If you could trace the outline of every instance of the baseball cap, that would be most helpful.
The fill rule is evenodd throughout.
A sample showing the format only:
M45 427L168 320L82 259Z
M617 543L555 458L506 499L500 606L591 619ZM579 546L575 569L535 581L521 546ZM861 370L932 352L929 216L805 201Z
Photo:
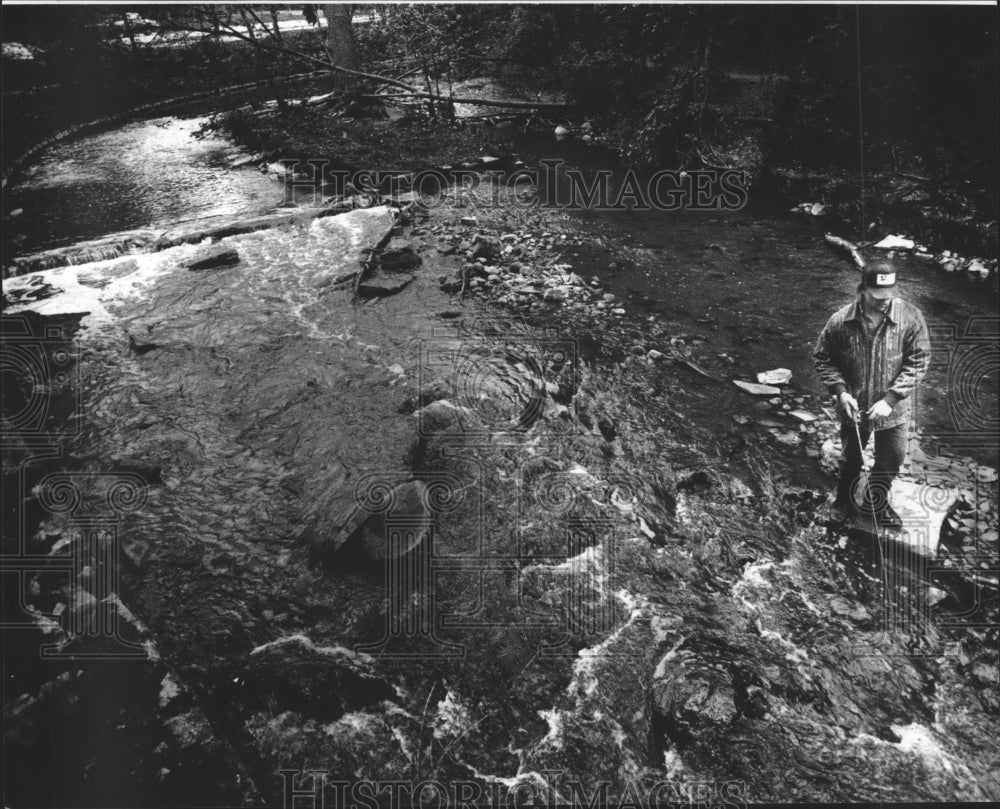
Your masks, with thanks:
M875 298L884 299L891 298L895 295L896 287L896 271L892 266L886 263L876 263L865 268L863 272L863 285Z

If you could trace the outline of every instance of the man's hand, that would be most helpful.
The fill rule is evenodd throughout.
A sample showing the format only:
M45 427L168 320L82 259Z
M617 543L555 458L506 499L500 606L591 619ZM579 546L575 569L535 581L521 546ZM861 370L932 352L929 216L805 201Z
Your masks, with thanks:
M869 420L879 418L883 418L892 414L893 406L884 399L879 399L867 412L867 416Z
M845 391L838 396L836 407L838 413L843 420L848 421L857 421L859 412L858 404L855 398L849 393Z

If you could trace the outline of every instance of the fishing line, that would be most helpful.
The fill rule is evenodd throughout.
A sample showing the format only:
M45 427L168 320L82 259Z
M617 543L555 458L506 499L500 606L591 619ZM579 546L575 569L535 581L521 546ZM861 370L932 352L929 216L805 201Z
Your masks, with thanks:
M859 162L860 179L859 200L861 221L859 243L863 243L865 238L865 223L864 184L865 180L864 155L862 60L860 6L855 5L858 112ZM875 504L872 496L871 475L866 473L867 501L872 509L872 517L884 584L888 587L888 573L886 569L882 545L882 531L875 510ZM862 444L857 419L854 424L863 469L864 467L864 448Z
M856 49L857 71L858 113L859 156L860 180L860 188L859 199L861 216L859 243L863 243L865 238L865 222L864 183L865 179L864 158L863 110L862 103L863 98L862 81L861 27L860 22L860 6L855 5L856 21Z
M882 547L882 537L878 519L872 494L870 473L865 475L867 491L867 502L872 510L872 518L875 530L876 544L878 548L879 556L884 583L888 585L887 578L888 572L885 566L885 562ZM866 465L864 459L864 448L861 440L859 427L857 419L854 421L855 433L857 438L860 456L863 470L867 472Z

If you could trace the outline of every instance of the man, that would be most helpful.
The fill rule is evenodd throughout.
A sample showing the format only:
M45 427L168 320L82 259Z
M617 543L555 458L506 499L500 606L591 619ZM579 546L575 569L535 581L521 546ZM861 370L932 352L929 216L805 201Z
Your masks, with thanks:
M924 318L917 308L897 297L896 272L890 262L878 261L865 268L857 299L832 315L819 336L813 356L818 375L836 399L836 407L841 420L842 455L839 481L831 517L836 523L851 519L856 513L855 489L863 466L862 451L874 431L874 462L861 510L880 527L900 527L900 519L888 504L888 493L905 456L916 386L927 370L930 360L930 342Z

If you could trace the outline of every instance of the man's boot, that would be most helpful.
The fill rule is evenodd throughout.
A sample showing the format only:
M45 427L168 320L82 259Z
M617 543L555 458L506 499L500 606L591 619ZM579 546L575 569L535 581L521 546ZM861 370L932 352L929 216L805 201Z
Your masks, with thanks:
M860 511L865 518L871 520L878 528L897 529L902 526L902 520L888 502L888 491L890 487L883 483L882 486L869 487L866 491Z

